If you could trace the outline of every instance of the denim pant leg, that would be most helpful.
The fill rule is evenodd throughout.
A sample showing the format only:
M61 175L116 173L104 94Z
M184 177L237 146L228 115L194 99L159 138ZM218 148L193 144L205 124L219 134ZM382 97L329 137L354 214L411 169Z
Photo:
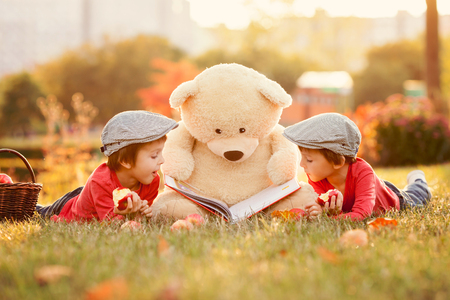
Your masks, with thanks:
M420 207L424 207L428 203L432 196L432 195L428 187L427 183L419 179L411 184L407 185L402 191L396 187L391 183L385 180L386 185L395 193L396 193L399 198L400 202L400 209L402 210L408 208Z
M52 204L47 206L37 205L36 207L36 211L44 218L49 218L60 213L65 204L71 199L76 196L80 194L83 188L83 186L81 186L70 192L66 194L57 200Z

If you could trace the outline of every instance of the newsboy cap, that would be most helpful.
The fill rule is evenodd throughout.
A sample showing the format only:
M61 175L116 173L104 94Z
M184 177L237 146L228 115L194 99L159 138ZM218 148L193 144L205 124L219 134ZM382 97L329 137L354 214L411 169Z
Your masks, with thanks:
M310 149L328 149L338 154L345 156L355 157L358 151L361 140L361 134L356 124L347 117L338 113L323 113L310 118L288 127L284 130L283 135L289 140L299 146Z
M162 115L142 110L135 110L133 111L127 111L119 113L109 120L103 129L101 136L102 145L101 150L106 156L109 156L120 149L132 144L144 143L156 140L164 136L171 130L177 127L178 123L175 121Z

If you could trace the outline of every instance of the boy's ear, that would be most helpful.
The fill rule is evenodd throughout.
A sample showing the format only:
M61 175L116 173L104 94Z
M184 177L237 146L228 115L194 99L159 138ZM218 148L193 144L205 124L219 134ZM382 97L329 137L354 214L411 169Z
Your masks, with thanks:
M119 161L120 165L125 168L127 169L131 169L131 167L132 167L130 163L121 161Z
M338 169L344 166L345 164L345 158L346 157L342 156L340 158L340 163L338 164L333 163L333 167L336 169Z

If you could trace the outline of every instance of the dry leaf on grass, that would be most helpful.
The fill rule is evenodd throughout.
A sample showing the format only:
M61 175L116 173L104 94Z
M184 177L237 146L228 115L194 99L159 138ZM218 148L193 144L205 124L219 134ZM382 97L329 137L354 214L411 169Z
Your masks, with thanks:
M38 284L42 286L48 284L54 283L58 281L63 277L66 277L71 275L72 273L72 269L66 266L58 265L47 265L35 270L34 275L35 279L38 283Z
M362 247L367 245L368 243L368 236L367 232L361 229L353 229L355 230L351 230L347 231L340 237L339 242L341 246L348 247Z
M169 283L156 295L155 299L160 300L177 300L181 298L180 296L182 284L179 280L174 280Z
M391 228L396 227L398 223L395 219L385 218L377 218L373 220L372 220L367 223L369 231L375 231L379 230L384 227Z
M157 245L158 256L165 256L169 254L170 250L170 246L168 242L160 235L157 237L159 238L158 247Z
M112 279L104 281L100 283L94 287L88 290L85 297L86 300L124 300L128 299L128 284L125 278L121 277L117 277Z
M280 218L283 220L287 221L296 220L296 221L301 219L305 214L305 213L302 209L294 208L295 209L287 210L277 210L272 212L271 215L272 218Z
M324 260L333 264L337 264L339 261L337 254L323 247L319 247L318 246L317 251L320 257Z

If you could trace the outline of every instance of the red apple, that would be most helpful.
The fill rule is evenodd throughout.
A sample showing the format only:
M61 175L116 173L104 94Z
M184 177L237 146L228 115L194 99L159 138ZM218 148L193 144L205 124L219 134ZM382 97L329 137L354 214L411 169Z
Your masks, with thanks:
M199 226L205 223L205 221L203 217L201 215L197 214L190 214L184 219L194 225L195 225Z
M113 190L113 196L114 206L118 208L119 210L123 210L127 208L128 202L128 197L132 198L131 190L127 188L115 188L117 189Z
M326 204L325 203L330 201L332 196L337 196L338 194L338 190L334 189L330 190L328 190L328 191L320 195L317 199L317 203L322 206Z
M179 220L172 224L172 226L170 228L171 231L177 231L175 230L185 229L189 230L193 229L194 225L190 222L185 220Z
M0 183L13 183L12 179L11 178L11 177L4 173L0 173Z
M302 209L298 208L294 208L289 211L292 212L295 214L294 220L295 218L295 220L299 220L303 217L307 215L307 213Z
M131 220L129 221L128 221L123 224L122 223L121 229L129 229L133 231L134 230L140 229L142 227L141 223Z

